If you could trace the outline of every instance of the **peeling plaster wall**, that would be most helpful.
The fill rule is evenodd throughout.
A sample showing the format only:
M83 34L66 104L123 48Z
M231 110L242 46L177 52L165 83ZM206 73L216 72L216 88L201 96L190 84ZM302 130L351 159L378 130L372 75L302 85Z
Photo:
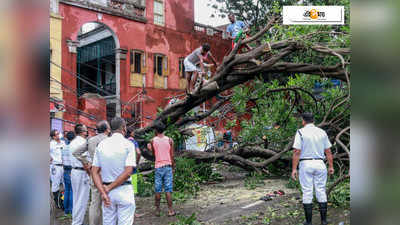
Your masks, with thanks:
M229 40L224 40L219 37L207 35L203 32L194 31L194 4L193 0L182 1L178 0L165 0L165 26L153 25L153 10L154 2L151 0L146 0L146 15L147 23L139 22L120 17L102 13L100 17L98 12L91 10L62 3L60 5L60 13L64 18L62 26L62 50L63 54L62 61L62 66L69 70L76 72L76 54L69 53L66 42L68 39L73 40L77 40L78 32L83 24L90 22L98 22L107 25L117 37L121 48L128 50L126 60L121 60L120 76L121 92L121 100L127 101L137 94L139 88L130 86L130 65L129 50L133 49L142 50L147 53L146 63L147 71L145 79L146 81L146 88L148 95L155 99L155 103L145 105L144 110L146 115L154 115L153 120L157 111L157 107L164 107L168 101L163 98L168 96L172 96L184 93L184 90L179 89L179 58L186 56L203 43L207 42L211 44L211 50L218 61L222 61L223 56L227 54L230 48L231 44ZM158 89L154 88L153 59L153 53L160 53L168 57L169 63L168 89ZM62 72L62 82L76 90L76 79L65 71ZM76 96L74 94L65 92L64 98L68 104L77 106ZM75 121L78 117L71 115L67 115L69 120Z

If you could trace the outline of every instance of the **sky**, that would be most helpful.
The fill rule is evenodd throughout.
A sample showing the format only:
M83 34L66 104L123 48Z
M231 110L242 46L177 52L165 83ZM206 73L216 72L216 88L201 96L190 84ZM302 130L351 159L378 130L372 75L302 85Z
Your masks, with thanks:
M211 6L207 6L207 3L209 3L209 0L195 0L195 21L199 23L216 27L217 26L224 25L229 23L229 21L227 17L223 18L221 18L217 16L213 18L211 18L211 14L215 11Z

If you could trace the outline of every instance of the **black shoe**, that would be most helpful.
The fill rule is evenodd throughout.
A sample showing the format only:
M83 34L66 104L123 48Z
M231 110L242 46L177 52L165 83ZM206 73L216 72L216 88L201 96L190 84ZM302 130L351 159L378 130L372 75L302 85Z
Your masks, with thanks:
M305 221L304 225L312 225L312 210L313 208L312 203L310 204L303 204L304 209L305 213L306 223Z
M321 218L321 225L325 225L329 224L327 222L327 202L323 202L325 203L319 203L320 214Z

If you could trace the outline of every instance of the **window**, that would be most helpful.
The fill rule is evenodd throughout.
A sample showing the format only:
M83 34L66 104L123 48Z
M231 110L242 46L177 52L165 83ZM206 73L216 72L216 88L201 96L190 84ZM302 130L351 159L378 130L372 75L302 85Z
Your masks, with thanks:
M157 88L163 89L167 89L168 82L169 66L168 61L168 57L162 54L159 54L155 53L153 57L154 62L153 65L154 76L153 77L154 83L154 87Z
M137 50L131 50L130 53L130 60L131 72L140 74L141 73L146 73L146 65L145 63L146 59L145 54L143 51Z
M164 5L163 0L154 0L154 24L162 26L164 26Z
M153 71L154 69L154 74L156 74L160 76L165 75L164 73L163 75L163 64L164 58L166 58L165 56L159 55L155 55L154 58L154 66Z
M134 72L137 73L141 73L141 62L142 54L137 52L135 52L134 55L135 58L134 63Z
M185 78L185 71L184 62L184 58L180 58L179 61L179 74L181 78Z

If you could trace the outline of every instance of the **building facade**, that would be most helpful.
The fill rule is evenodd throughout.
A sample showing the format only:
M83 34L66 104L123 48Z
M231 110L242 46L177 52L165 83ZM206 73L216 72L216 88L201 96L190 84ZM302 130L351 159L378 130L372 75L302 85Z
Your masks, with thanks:
M63 97L62 76L62 69L54 65L61 65L62 63L62 23L62 17L59 12L59 7L58 1L55 0L50 2L50 15L49 19L50 39L50 60L55 63L50 65L50 88L49 92L50 104L50 123L52 129L57 129L62 132L63 128L64 127L69 125L67 124L63 127L63 122L62 120L64 107L63 106Z
M211 46L211 51L219 62L230 51L230 42L220 30L195 23L194 18L194 0L60 0L58 8L62 24L61 37L54 37L61 42L61 63L52 60L51 65L60 70L63 93L59 96L63 100L66 109L62 116L64 121L72 121L86 124L91 127L99 120L112 117L116 115L135 120L136 127L142 127L154 120L158 109L166 106L171 98L184 94L186 85L184 74L183 59L203 43L208 42Z

